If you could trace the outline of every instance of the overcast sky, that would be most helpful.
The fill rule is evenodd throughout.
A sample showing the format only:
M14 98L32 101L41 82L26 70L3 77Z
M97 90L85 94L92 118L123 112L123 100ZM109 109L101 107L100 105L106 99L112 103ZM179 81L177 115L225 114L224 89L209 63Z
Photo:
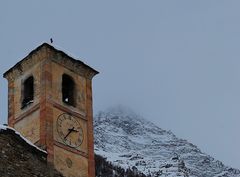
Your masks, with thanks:
M186 139L195 144L203 151L222 161L226 164L240 169L240 41L240 1L228 0L203 0L199 1L185 0L168 0L164 1L154 0L123 0L119 1L107 0L84 1L80 0L73 1L47 0L37 1L29 0L15 1L9 0L0 2L0 56L1 62L0 69L2 74L25 56L33 49L44 42L48 42L51 37L54 41L54 45L60 46L101 72L93 79L94 103L94 113L113 105L120 103L131 107L141 115L157 124L162 128L173 131L178 137ZM7 81L1 77L0 123L5 123L7 116Z

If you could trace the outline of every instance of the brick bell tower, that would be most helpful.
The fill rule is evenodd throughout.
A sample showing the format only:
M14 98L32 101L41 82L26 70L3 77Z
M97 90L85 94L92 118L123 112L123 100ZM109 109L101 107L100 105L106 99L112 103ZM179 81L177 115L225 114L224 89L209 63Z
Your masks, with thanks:
M32 142L43 149L47 151L48 155L47 159L49 164L52 165L66 177L95 177L94 152L93 129L92 96L92 79L98 72L82 62L73 58L61 51L46 43L43 43L23 59L14 66L4 73L4 77L8 80L8 124L15 129Z

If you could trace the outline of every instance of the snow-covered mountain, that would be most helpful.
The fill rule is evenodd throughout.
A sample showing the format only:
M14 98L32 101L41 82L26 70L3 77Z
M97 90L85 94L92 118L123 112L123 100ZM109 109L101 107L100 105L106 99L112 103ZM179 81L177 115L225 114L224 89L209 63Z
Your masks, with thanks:
M178 176L205 177L240 177L240 170L234 169L226 166L221 162L204 153L194 145L185 140L176 137L172 132L163 130L152 123L139 116L127 108L120 106L109 109L104 112L99 112L95 117L94 124L95 146L95 153L105 157L111 162L126 169L129 168L137 170L144 173L145 175L156 176L169 176L174 177Z

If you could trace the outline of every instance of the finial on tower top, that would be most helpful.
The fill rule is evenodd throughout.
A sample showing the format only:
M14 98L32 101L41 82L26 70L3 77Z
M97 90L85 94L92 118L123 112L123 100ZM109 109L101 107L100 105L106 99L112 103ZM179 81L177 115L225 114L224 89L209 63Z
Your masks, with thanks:
M53 43L53 39L51 38L50 37L50 42Z

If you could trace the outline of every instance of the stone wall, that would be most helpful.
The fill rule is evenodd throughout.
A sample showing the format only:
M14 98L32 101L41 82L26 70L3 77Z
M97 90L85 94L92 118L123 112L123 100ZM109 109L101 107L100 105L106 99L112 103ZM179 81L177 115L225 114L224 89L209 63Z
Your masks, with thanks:
M0 176L3 177L63 177L60 173L56 171L51 167L47 165L47 160L46 162L47 154L39 150L33 146L29 144L11 129L7 129L5 130L0 130Z

